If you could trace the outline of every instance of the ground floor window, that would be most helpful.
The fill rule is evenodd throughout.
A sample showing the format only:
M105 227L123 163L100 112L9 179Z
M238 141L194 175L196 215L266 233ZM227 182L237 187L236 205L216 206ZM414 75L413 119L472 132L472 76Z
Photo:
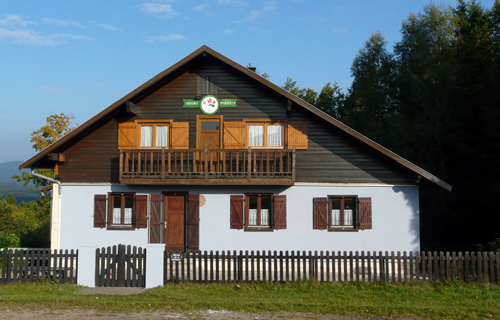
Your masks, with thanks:
M94 195L94 227L122 230L126 229L143 228L147 228L147 195L137 195L134 193L109 193L106 195Z
M359 197L355 195L351 196L338 196L333 195L323 198L313 198L313 229L326 229L330 231L354 231L366 229L372 229L372 213L371 198L363 197Z
M243 229L246 231L271 231L275 229L286 229L286 196L282 195L264 194L247 194L243 195L231 195L231 229Z

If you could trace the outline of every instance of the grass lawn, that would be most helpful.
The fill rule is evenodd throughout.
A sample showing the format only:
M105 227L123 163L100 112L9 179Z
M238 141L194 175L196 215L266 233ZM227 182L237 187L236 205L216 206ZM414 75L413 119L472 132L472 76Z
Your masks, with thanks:
M72 293L83 288L75 285L67 285L48 283L23 283L0 285L0 308L22 306L26 307L65 308L91 308L103 311L145 311L160 310L177 311L203 309L224 310L247 312L273 311L326 313L337 314L353 314L371 316L414 316L431 319L500 319L500 286L484 284L467 284L456 281L450 281L443 283L417 283L393 284L371 283L319 283L310 281L292 283L224 284L172 284L149 290L137 295L116 296L96 295L76 295Z

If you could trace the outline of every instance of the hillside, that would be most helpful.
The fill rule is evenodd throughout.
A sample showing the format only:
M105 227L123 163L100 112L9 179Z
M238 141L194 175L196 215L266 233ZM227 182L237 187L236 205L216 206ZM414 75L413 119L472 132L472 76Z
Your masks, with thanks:
M30 192L28 187L23 187L22 184L13 179L12 180L12 175L19 174L23 171L18 171L18 167L21 161L10 161L8 162L0 163L0 196L5 197L9 193L13 193L16 199L17 203L19 203L23 201L27 202L32 201L37 199L39 195L39 191L35 190ZM22 170L25 171L29 170Z

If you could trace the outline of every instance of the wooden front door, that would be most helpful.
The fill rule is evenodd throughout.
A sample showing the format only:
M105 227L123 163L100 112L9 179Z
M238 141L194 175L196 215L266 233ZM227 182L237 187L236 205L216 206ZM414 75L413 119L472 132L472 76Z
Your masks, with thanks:
M221 149L222 133L221 135L222 123L222 116L198 116L197 127L197 148L200 149L208 148L209 149Z
M165 225L164 234L165 250L184 251L185 247L185 195L180 195L164 194L164 213Z

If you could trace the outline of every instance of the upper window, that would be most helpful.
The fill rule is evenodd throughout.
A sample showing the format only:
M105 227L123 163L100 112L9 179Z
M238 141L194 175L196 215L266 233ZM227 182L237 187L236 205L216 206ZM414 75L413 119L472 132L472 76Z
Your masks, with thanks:
M257 122L253 123L248 123L248 146L253 147L275 147L282 148L284 144L283 125L277 122L262 122L258 123Z
M156 147L158 148L162 147L169 148L169 127L170 127L169 123L139 123L140 129L140 147L144 148L145 147L152 147L152 148Z
M262 194L248 194L244 195L237 195L231 196L231 229L245 229L245 231L270 231L274 229L286 229L286 196L282 195Z
M314 229L327 229L330 231L355 231L359 229L372 229L371 198L367 198L354 196L329 196L324 198L313 198Z

